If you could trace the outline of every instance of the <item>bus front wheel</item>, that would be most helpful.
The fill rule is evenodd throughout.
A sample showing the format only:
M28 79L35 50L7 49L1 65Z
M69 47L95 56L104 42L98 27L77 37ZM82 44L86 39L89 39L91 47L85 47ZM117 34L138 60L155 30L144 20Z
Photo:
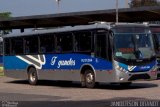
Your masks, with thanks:
M93 71L89 69L88 68L85 72L84 76L85 78L84 77L85 81L85 86L88 88L94 88L95 86L95 75Z
M35 68L30 68L28 72L28 78L29 84L34 85L36 85L38 80L38 77L37 72Z

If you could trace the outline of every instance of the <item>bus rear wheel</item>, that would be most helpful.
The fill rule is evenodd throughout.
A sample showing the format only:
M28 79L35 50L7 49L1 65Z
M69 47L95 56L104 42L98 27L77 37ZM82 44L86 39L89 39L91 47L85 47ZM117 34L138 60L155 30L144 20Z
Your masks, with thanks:
M35 68L30 68L28 72L28 78L29 84L34 85L36 85L38 80L38 77L37 72Z
M84 77L85 82L85 86L88 88L94 88L95 86L95 75L93 71L89 69L88 68L85 72Z

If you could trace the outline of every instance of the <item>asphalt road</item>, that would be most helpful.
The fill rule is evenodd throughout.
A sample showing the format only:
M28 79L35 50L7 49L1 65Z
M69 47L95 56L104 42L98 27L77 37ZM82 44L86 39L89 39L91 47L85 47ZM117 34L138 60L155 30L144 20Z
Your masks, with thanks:
M154 103L154 107L160 107L160 80L150 81L141 81L133 83L130 87L122 87L118 85L114 84L101 84L95 88L93 89L81 88L81 87L80 83L72 83L72 84L64 82L50 81L39 81L39 85L35 86L33 86L29 85L27 81L23 80L14 79L5 77L0 77L0 107L7 107L7 105L9 105L8 107L26 107L30 106L37 107L103 107L124 106L122 107L129 106L141 106L143 105L146 107L153 106L153 102ZM152 102L150 103L145 103L147 102Z

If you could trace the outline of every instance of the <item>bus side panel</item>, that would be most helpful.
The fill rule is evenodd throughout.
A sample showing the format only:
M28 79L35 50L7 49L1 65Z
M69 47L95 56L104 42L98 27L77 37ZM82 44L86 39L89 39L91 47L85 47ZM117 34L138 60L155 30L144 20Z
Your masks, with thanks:
M45 80L59 80L74 81L80 81L81 80L80 75L80 71L78 70L46 70L44 73L44 70L40 70L38 71L39 75L39 78Z
M8 77L20 79L26 80L27 78L28 80L28 76L26 71L22 70L4 70L4 75Z
M21 69L26 69L28 65L27 63L21 60L15 56L4 56L4 64L5 70L13 70L18 69L16 70Z
M78 54L47 54L45 55L30 55L12 56L5 56L4 60L5 60L4 64L6 73L7 71L7 74L9 70L12 77L13 76L13 72L19 73L19 76L21 73L25 73L23 74L26 75L26 70L29 65L34 65L36 68L38 72L39 79L44 79L59 80L63 80L80 81L80 71L83 66L86 65L92 66L92 67L96 74L96 81L99 82L103 81L104 82L109 82L113 81L115 75L113 73L112 67L112 63L106 60L98 58L92 57L90 55Z
M92 57L90 55L78 54L47 54L49 55L45 55L45 59L46 61L44 65L43 63L42 69L47 69L62 70L60 69L67 70L80 70L83 65L88 64L92 66L96 70L111 70L112 68L112 62L110 62L106 60L98 58Z
M104 81L102 82L112 81L111 76L112 75L107 75L111 73L110 71L112 70L112 63L103 59L96 58L89 56L91 55L77 54L49 54L44 56L46 61L44 65L42 66L42 70L39 71L39 74L40 78L44 79L61 80L67 80L76 81L80 81L81 76L80 73L81 68L85 65L87 65L92 66L92 67L96 74L96 81L99 82Z
M119 78L117 78L115 70L101 71L97 70L99 71L96 71L96 81L99 82L110 83L114 82L112 83L117 82L117 79Z
M28 65L27 63L19 59L15 56L4 56L4 70L5 76L14 78L18 78L27 79L27 74L26 69Z
M60 80L75 81L79 81L81 80L80 71L81 70L46 70L45 72L42 70L40 70L39 73L39 77L40 79L49 80ZM114 70L106 71L105 70L103 71L97 70L95 71L96 75L96 82L105 82L103 83L112 82L117 82L116 76L116 72Z

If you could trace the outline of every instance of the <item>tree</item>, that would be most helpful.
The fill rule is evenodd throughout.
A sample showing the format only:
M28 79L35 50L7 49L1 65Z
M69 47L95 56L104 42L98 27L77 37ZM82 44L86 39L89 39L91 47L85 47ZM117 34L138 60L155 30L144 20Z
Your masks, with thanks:
M0 19L6 19L11 17L11 12L3 12L5 13L0 13ZM5 35L3 34L7 34L12 31L10 30L1 30L0 28L0 36ZM1 26L1 25L0 24L0 26Z
M0 19L4 18L8 18L11 17L11 12L3 12L5 13L0 13Z
M131 0L130 5L131 8L134 7L149 6L159 6L160 5L158 0Z

